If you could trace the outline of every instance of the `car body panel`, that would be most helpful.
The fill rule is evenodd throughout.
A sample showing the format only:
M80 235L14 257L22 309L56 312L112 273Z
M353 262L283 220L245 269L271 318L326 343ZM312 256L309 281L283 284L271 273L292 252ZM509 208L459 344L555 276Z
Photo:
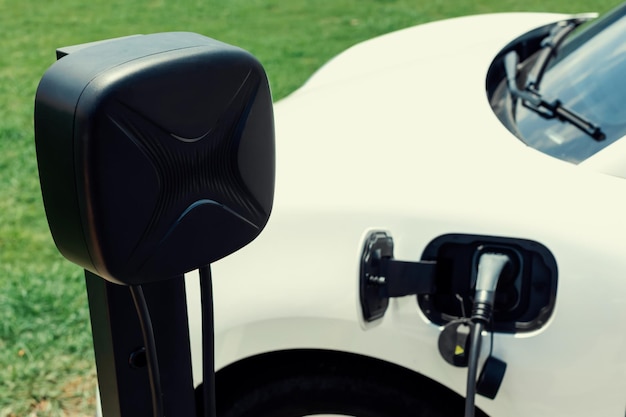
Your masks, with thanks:
M477 405L491 416L622 416L626 389L626 337L621 328L626 319L624 299L626 183L622 179L561 161L527 147L502 126L491 110L485 92L485 76L493 58L511 40L532 29L562 19L563 15L514 13L461 18L414 27L362 43L329 62L299 90L276 104L277 178L274 210L264 233L247 247L213 265L215 303L216 369L264 352L304 348L338 350L378 358L418 372L464 395L467 369L450 367L440 356L436 345L440 329L425 318L412 296L392 300L384 318L375 324L362 322L358 294L359 259L367 232L386 229L394 238L396 259L417 260L430 241L446 233L465 233L531 239L544 245L554 254L560 274L554 315L540 330L521 334L496 334L493 355L508 362L506 377L495 401L477 396ZM194 273L188 279L193 351L199 352L199 304ZM194 380L201 381L200 366L194 365ZM484 357L490 340L484 336Z

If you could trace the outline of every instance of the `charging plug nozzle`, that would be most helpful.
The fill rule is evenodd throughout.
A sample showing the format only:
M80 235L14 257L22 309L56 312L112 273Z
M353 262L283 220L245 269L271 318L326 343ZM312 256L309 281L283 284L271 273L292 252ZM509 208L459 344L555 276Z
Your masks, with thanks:
M487 322L490 320L495 298L495 293L498 282L505 268L511 261L508 255L501 253L483 253L479 259L477 276L472 314L472 319Z
M476 392L476 380L478 364L481 346L481 335L482 331L491 318L494 304L496 287L505 268L511 261L508 255L501 253L483 252L479 258L475 292L471 318L472 324L470 335L470 342L468 366L467 391L465 405L465 417L474 417L474 413L475 409L474 404Z

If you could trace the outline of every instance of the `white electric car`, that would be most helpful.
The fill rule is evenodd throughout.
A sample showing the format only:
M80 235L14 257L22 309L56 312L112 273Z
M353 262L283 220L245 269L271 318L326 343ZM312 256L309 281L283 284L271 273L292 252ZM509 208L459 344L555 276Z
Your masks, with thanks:
M476 271L483 251L502 252L510 259L509 276L498 281L492 317L482 333L482 350L478 363L477 416L624 416L626 401L626 139L626 75L626 6L601 17L527 13L512 13L464 17L412 27L358 44L331 60L301 88L275 105L277 164L275 202L270 221L259 238L240 251L214 264L216 383L219 417L288 417L322 415L369 417L447 416L462 415L468 373L464 330L476 299ZM200 350L200 325L191 313L192 351ZM190 309L197 309L195 276L188 277ZM200 366L196 366L195 383L201 384Z

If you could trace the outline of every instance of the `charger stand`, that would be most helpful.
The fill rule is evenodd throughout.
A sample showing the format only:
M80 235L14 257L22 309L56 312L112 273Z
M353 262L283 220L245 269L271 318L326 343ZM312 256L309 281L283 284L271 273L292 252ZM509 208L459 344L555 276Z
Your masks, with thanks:
M57 51L58 60L42 76L35 99L34 123L38 167L46 215L57 248L69 260L89 271L101 271L101 277L91 272L85 272L103 417L197 417L199 410L206 417L215 417L213 302L209 265L253 241L267 224L273 203L275 162L274 127L271 94L265 71L257 59L246 51L199 34L184 32L167 32L121 38L62 48ZM208 265L200 270L203 334L203 391L197 395L194 385L184 273L200 266Z
M128 287L111 283L86 270L85 275L88 297L103 417L153 417L150 383L145 358L144 342L134 303ZM194 392L185 287L185 280L181 278L142 285L151 316L158 354L165 416L197 417L196 398Z

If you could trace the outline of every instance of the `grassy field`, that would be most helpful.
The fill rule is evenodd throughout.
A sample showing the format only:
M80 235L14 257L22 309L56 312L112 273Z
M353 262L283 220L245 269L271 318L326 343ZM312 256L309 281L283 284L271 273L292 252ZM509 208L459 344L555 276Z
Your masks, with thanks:
M352 44L386 32L428 21L461 15L500 11L555 11L568 12L605 11L616 5L616 1L550 0L513 1L509 0L481 0L472 2L459 0L198 0L94 0L90 1L66 0L45 1L29 0L0 0L0 29L3 35L0 50L0 416L74 416L93 415L95 376L87 303L81 270L65 261L58 255L48 231L39 191L32 128L33 100L39 78L54 59L56 47L133 34L169 31L193 31L243 47L257 56L266 67L276 100L284 96L301 84L326 60Z

